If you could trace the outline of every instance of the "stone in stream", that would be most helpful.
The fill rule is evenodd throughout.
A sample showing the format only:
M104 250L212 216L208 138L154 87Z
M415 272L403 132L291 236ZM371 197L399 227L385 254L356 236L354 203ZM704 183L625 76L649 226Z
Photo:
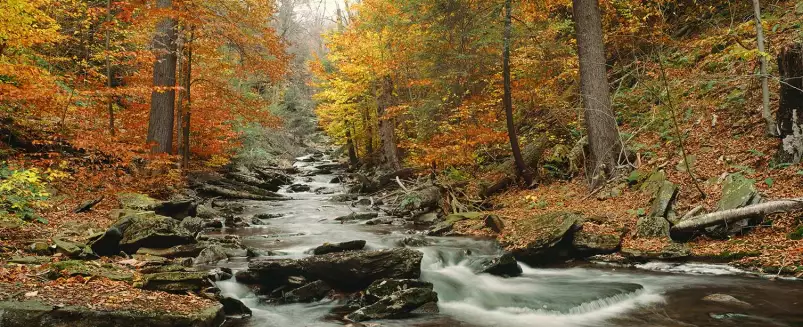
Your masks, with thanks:
M345 182L345 179L341 176L337 176L333 178L329 181L329 183L334 184L339 184Z
M205 229L205 222L203 219L196 217L186 217L181 221L180 226L183 229L193 235L196 235L201 232Z
M715 302L725 304L741 307L747 308L752 307L752 305L744 301L738 299L730 295L726 294L722 294L716 293L718 294L711 294L701 299L704 301Z
M476 273L485 273L502 277L514 277L522 275L522 269L512 254L508 253L501 255L502 256L471 258L468 266Z
M337 243L326 243L313 249L312 252L315 255L322 255L332 253L337 253L341 252L362 250L366 244L366 240L355 240L351 241Z
M429 225L433 224L438 221L438 216L437 212L432 211L434 212L430 212L419 215L414 218L414 220L416 224Z
M308 192L312 189L311 188L309 185L301 184L294 184L290 186L289 185L288 191L291 192Z
M582 220L582 216L574 213L566 212L551 212L553 213L539 214L528 219L517 221L518 229L522 235L530 235L528 244L522 248L513 251L513 255L519 260L532 265L544 264L567 258L571 249L571 244L566 244L569 236L579 227L577 226Z
M216 268L209 271L208 274L212 280L217 281L224 281L233 278L233 272L231 268L223 267L218 267L220 268Z
M376 302L368 306L362 308L346 316L346 319L358 322L370 320L401 318L405 317L413 311L429 303L438 302L437 294L431 289L425 288L412 288L397 292L389 296L380 299Z
M331 202L346 202L356 200L360 197L359 196L355 194L339 194L332 196L330 199Z
M255 214L253 218L257 219L266 220L279 218L284 217L284 214L266 213L262 213L260 214Z
M449 234L453 229L453 223L448 221L444 221L435 225L427 231L427 235L432 236L443 236Z
M432 283L427 282L414 279L383 279L373 282L364 292L363 299L367 304L372 304L384 297L390 296L395 293L401 291L413 288L423 288L432 290L434 287Z
M283 299L284 303L307 303L319 301L325 297L332 289L329 285L322 281L318 280L319 281L312 282L284 294Z
M397 219L395 219L391 217L378 217L380 218L376 218L366 221L365 224L370 226L379 225L389 225L393 224L397 222Z
M231 297L227 296L223 296L219 301L223 305L223 310L226 316L232 316L243 317L252 316L252 310L249 308L238 299Z
M423 236L419 235L415 235L413 236L409 236L397 241L396 245L403 247L420 247L427 246L431 244L431 242Z
M355 212L348 215L343 216L335 218L336 221L341 221L343 222L359 220L368 220L372 219L377 218L379 214L375 212L359 213Z
M313 256L297 260L287 259L276 260L264 259L250 261L248 270L241 271L236 274L237 280L242 283L265 286L266 290L284 285L288 277L295 276L301 276L309 280L322 280L335 289L346 291L355 291L363 289L375 281L385 278L407 279L420 277L422 253L414 250L400 248L374 251L354 251Z
M199 254L194 260L194 265L214 264L224 260L228 259L229 257L225 250L222 246L218 245L211 245L202 250Z

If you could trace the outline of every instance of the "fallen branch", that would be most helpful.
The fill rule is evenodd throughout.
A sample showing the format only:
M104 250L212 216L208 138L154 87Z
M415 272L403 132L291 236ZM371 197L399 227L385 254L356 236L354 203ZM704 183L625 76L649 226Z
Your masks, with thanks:
M76 213L80 213L88 211L93 207L102 201L102 200L106 197L102 195L102 196L96 199L89 201L83 203L79 206L72 212Z
M752 205L741 208L734 209L715 212L692 218L680 222L672 228L672 232L685 232L692 231L716 225L733 223L740 220L758 216L763 216L774 213L779 213L793 211L803 209L803 198L779 200Z
M219 196L223 198L232 199L261 200L268 201L276 201L291 200L291 198L283 196L274 196L260 195L247 192L234 190L218 186L207 184L203 184L198 187L199 191Z
M395 179L398 184L405 192L409 192L409 191L404 185L398 176L397 175Z

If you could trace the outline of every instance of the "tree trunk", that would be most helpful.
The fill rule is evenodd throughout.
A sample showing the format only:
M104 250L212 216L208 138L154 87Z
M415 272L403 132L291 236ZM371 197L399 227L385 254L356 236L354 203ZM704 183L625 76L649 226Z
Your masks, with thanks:
M741 220L758 216L764 216L774 213L788 212L803 209L803 198L797 198L795 199L790 199L774 201L752 205L740 208L715 212L681 221L670 229L674 232L685 232L697 230L712 226L724 224L729 224Z
M373 124L368 107L363 112L363 121L366 138L365 142L366 154L365 158L370 161L373 154Z
M173 130L175 103L176 69L176 20L171 17L165 17L158 23L153 42L153 49L156 58L153 68L153 89L151 97L151 106L147 141L156 143L152 150L156 153L171 153L173 144ZM156 0L157 8L168 10L172 9L172 0Z
M111 92L113 78L112 73L112 69L110 57L110 41L111 33L110 33L112 17L112 11L111 0L107 0L107 23L108 25L105 32L105 49L106 53L105 57L106 65L107 87ZM115 135L115 120L113 103L114 96L109 94L107 101L107 107L109 122L109 128L110 134L113 138Z
M760 55L760 70L762 89L762 117L766 120L767 135L773 136L778 134L777 127L771 115L770 104L768 78L768 67L763 30L763 26L761 18L761 11L760 0L753 0L754 13L755 19L758 48Z
M524 180L528 187L532 185L533 181L532 174L523 159L516 132L513 115L511 78L510 67L510 52L512 32L512 5L511 0L505 0L505 24L504 39L503 62L503 71L504 87L503 104L506 115L507 130L516 168L516 175Z
M350 129L350 127L347 127L346 133L347 143L346 145L348 153L349 158L349 162L352 167L354 167L358 164L358 160L359 160L356 154L355 146L353 141Z
M779 107L776 118L780 138L782 142L778 154L778 161L786 163L799 163L803 154L803 132L801 128L803 112L803 43L796 43L782 49L778 57L779 71L781 77L780 100Z
M584 109L584 119L589 138L590 160L586 170L592 189L611 178L619 162L620 155L623 147L618 134L615 116L611 108L608 83L600 12L597 0L573 0L575 25L580 65L581 91Z
M183 26L178 26L177 31L177 85L180 86L177 90L176 112L175 123L175 132L177 154L183 154L183 136L182 131L183 117L185 108L184 103L185 101L186 89L182 88L185 84L186 56L185 50L186 37Z
M378 104L377 113L379 124L379 132L381 141L382 155L382 161L385 166L392 170L397 170L401 167L398 157L395 133L395 118L384 117L386 113L387 108L391 106L393 95L393 82L390 76L384 76L381 82L382 83L377 100Z
M187 60L185 72L184 85L183 84L186 94L186 105L183 112L181 125L182 141L182 148L179 150L182 155L182 167L188 167L191 154L190 149L191 142L190 141L191 105L192 66L193 54L194 30L194 26L191 26L189 39L187 43Z

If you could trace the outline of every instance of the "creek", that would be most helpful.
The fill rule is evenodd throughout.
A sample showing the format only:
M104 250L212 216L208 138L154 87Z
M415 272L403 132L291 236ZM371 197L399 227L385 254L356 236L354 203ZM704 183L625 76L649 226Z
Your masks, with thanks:
M503 251L493 241L459 237L428 237L429 245L416 248L424 253L421 278L434 284L439 297L440 314L429 314L407 319L372 322L384 326L465 326L469 327L500 326L508 327L525 326L553 327L560 326L803 326L803 283L798 281L772 280L747 275L736 269L726 266L693 263L675 264L654 262L634 267L619 267L585 263L555 268L532 268L522 264L523 273L521 277L507 278L475 273L465 265L468 257L499 254ZM321 244L357 240L367 240L366 250L396 247L398 241L411 235L414 226L343 224L333 218L356 212L365 212L365 208L352 207L349 203L330 202L332 194L320 195L312 192L292 193L282 190L292 201L273 202L247 201L245 217L261 213L282 214L280 218L266 220L267 225L224 230L220 233L239 235L244 245L270 252L274 258L299 258L309 255L304 252ZM247 327L343 326L342 315L332 313L340 304L333 299L310 304L272 305L263 303L248 287L230 280L217 283L224 293L239 299L253 310L253 317L231 325ZM296 177L296 182L310 185L312 190L322 188L344 193L344 186L330 182L336 175L327 174L308 177ZM727 294L749 303L749 305L702 300L710 294ZM230 261L221 265L237 270L247 269L248 261ZM297 162L296 166L303 172L312 170L313 163Z

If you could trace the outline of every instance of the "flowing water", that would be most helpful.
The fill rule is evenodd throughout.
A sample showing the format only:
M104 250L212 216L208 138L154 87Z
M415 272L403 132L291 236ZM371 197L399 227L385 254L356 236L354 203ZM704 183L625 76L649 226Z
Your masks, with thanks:
M745 276L734 268L713 265L649 263L638 268L624 268L593 266L550 269L531 268L522 264L524 275L514 278L503 278L485 274L475 274L466 265L466 257L497 254L502 252L493 242L461 237L430 237L431 244L417 249L424 253L422 264L422 279L433 283L439 296L440 314L377 322L382 326L477 326L536 326L541 327L568 326L803 326L803 284L799 281L777 281ZM266 221L270 225L226 230L222 233L239 235L244 245L274 252L276 258L299 258L305 256L304 252L321 244L361 239L367 241L367 249L393 248L398 241L409 235L412 226L369 226L361 224L342 224L333 218L368 209L328 201L331 196L306 192L289 194L295 200L282 202L245 202L248 208L245 216L261 213L277 213L285 216ZM253 310L253 317L235 325L249 327L344 326L332 312L340 304L335 301L327 300L312 304L275 305L265 304L245 286L231 280L218 283L223 292L240 299ZM297 177L297 182L310 185L312 189L325 188L340 193L344 192L342 185L329 183L335 175L318 175L311 177ZM701 298L714 293L728 294L751 304L746 306L705 301ZM248 268L244 259L224 264L236 270ZM303 171L311 170L313 165L299 162L297 166Z

